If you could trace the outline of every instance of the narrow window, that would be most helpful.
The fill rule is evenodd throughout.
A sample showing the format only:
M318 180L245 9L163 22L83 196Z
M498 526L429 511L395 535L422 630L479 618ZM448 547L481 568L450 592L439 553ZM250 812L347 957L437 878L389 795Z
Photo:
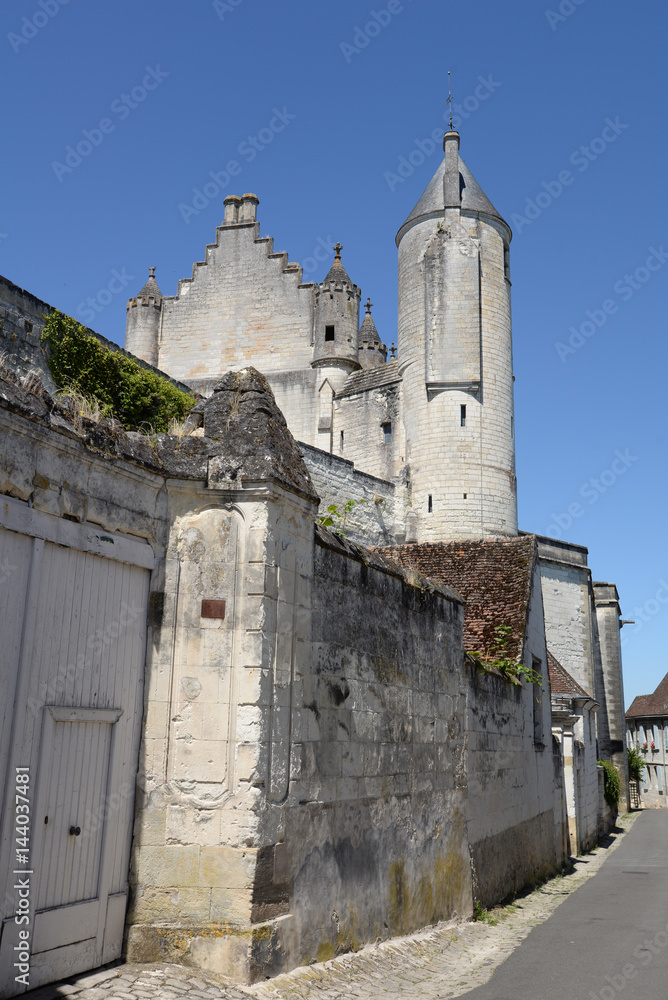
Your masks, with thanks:
M460 410L460 423L461 427L466 427L466 405L461 405Z
M432 496L433 495L428 495L428 512L431 513L433 509Z
M335 337L335 327L332 325L327 325L325 328L325 341L334 341Z
M504 278L510 282L510 260L509 245L504 242Z
M33 324L29 321L25 320L24 323L24 327L26 331L28 333L32 332L33 328Z
M463 495L463 499L467 500L467 493L464 493Z
M344 432L342 429L340 432L340 450L343 451L344 447Z
M385 444L389 444L391 442L392 432L392 426L390 422L382 424L383 436L383 440Z

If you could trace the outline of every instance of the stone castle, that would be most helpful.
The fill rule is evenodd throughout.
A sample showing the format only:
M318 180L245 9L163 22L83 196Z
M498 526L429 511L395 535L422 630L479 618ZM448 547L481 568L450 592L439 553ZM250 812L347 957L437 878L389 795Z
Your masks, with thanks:
M153 276L127 306L126 349L207 395L223 372L252 364L266 376L292 432L300 442L353 462L357 470L383 480L394 494L387 534L394 539L422 542L517 535L509 246L512 233L459 157L459 133L447 132L444 139L445 157L438 171L397 234L399 261L398 357L390 360L372 319L370 300L360 326L360 290L346 273L337 244L335 261L322 283L302 283L302 270L283 253L275 253L272 238L260 236L256 195L225 198L225 217L202 261L194 265L192 278L179 281L176 297L162 296Z
M399 276L398 347L389 352L347 271L337 243L334 264L320 283L303 283L302 270L260 233L255 194L227 198L215 241L172 296L162 296L153 273L127 307L126 351L202 395L178 435L146 436L82 416L72 400L56 398L40 333L51 306L0 278L0 345L9 357L0 371L0 597L8 634L0 652L8 706L0 741L1 773L25 765L46 776L36 790L33 850L49 873L35 888L30 987L126 954L134 961L174 960L251 980L474 910L560 868L571 853L587 850L615 819L604 800L602 757L617 764L627 796L619 599L614 583L594 581L584 547L518 530L515 474L509 228L459 157L459 134L448 131L440 168L398 232ZM0 997L18 993L10 963L16 941L9 847L0 856L0 877L6 878L0 949ZM343 535L315 523L318 511L355 500ZM498 666L506 658L520 670L510 675Z

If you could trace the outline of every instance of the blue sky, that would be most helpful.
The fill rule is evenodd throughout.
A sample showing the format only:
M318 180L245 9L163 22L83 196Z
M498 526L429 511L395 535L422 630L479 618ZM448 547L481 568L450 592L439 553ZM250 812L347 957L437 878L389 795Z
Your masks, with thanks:
M321 248L340 240L349 275L374 302L374 319L385 342L396 341L396 232L431 178L443 153L430 134L443 126L449 68L463 157L492 202L511 224L518 482L521 527L587 545L595 579L616 581L625 616L638 622L623 629L626 701L653 689L668 669L668 562L665 526L667 482L665 391L651 381L667 368L666 305L668 214L665 193L665 48L668 14L661 3L630 5L619 0L387 0L327 4L311 0L208 0L86 4L81 0L5 0L1 13L4 179L0 219L0 273L120 344L124 337L126 298L141 287L151 264L163 293L172 294L214 237L225 194L257 193L262 232L305 266L307 279L321 279L330 264Z

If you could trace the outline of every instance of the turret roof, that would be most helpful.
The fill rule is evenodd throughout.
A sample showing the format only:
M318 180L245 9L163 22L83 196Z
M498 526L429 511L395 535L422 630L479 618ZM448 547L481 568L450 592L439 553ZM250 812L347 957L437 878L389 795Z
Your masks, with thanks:
M136 297L140 297L147 298L152 296L157 299L162 299L162 294L155 280L154 271L155 273L155 267L151 267L149 270L149 277L144 285Z
M424 192L398 232L396 242L398 243L405 230L420 219L439 216L444 212L444 191L445 159L443 159ZM460 156L459 163L461 194L461 210L476 212L497 219L509 228L506 222L484 193Z
M371 313L371 304L368 298L366 305L366 313L362 324L359 331L359 342L370 342L381 346L382 342L375 326Z
M334 248L335 252L335 259L327 275L323 280L322 284L326 284L330 282L340 283L345 282L352 286L354 284L351 280L341 262L341 253L342 247L338 242Z

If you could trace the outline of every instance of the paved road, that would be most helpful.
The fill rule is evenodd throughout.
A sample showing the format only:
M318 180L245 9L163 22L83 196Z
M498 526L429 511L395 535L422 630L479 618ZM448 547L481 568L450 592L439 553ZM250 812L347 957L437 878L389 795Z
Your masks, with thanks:
M489 983L465 994L467 1000L597 1000L639 998L646 1000L666 1000L668 996L668 810L649 810L642 813L616 851L608 857L596 876L569 898L541 925L535 928L516 950L495 972Z

